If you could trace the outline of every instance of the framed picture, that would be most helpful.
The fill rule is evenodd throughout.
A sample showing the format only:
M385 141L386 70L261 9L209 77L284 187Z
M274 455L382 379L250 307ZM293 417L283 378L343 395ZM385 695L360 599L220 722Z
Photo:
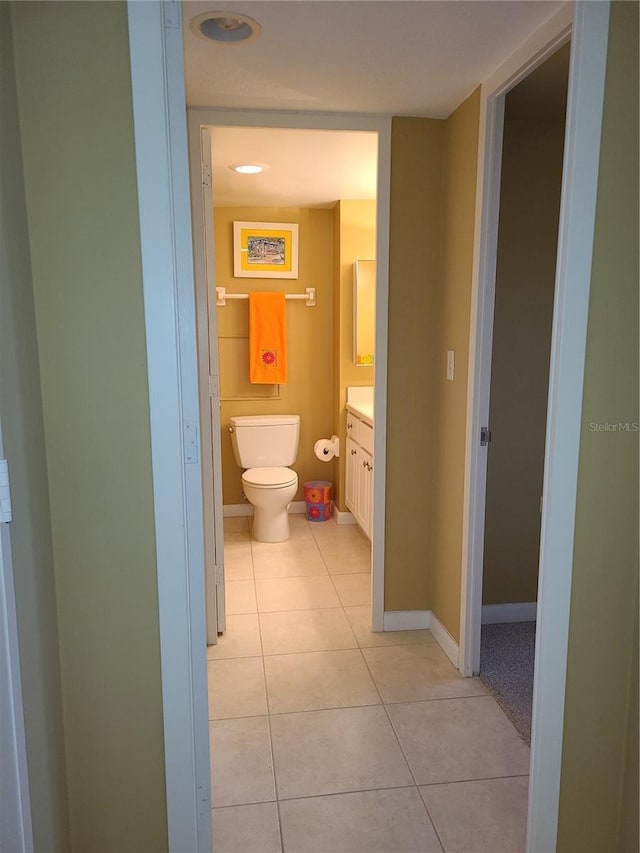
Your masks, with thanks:
M234 237L234 277L272 278L291 279L298 278L298 225L293 223L236 222L233 223Z

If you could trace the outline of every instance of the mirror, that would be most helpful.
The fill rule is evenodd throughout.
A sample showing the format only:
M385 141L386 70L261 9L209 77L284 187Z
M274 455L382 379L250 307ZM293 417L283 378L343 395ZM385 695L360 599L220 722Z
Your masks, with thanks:
M375 337L376 268L376 260L356 260L354 264L354 352L353 360L356 366L370 366L374 364Z

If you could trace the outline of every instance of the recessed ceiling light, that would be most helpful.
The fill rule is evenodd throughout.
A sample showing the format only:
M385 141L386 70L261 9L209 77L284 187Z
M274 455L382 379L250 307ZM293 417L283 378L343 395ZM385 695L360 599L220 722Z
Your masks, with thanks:
M229 167L236 172L242 174L257 174L263 171L264 167L258 164L236 164Z
M259 23L250 17L234 12L215 11L201 14L190 20L190 30L199 37L230 45L247 41L256 38L262 30Z

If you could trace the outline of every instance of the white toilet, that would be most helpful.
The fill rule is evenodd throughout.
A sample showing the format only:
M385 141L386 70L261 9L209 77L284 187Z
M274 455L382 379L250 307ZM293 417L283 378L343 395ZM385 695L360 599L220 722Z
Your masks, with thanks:
M245 496L254 507L253 536L257 541L268 542L284 541L290 537L288 507L296 494L298 486L298 475L288 467L295 462L299 441L300 419L299 415L270 415L266 416L238 416L230 418L231 425L229 429L235 458L238 465L245 470L241 478Z

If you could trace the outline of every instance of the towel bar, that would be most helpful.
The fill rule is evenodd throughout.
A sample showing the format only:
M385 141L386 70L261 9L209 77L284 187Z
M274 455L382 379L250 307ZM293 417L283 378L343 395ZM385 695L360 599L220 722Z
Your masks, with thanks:
M305 288L305 293L285 293L285 300L304 300L307 307L316 307L316 289L312 287ZM230 300L249 299L249 293L227 293L225 287L216 287L216 305L222 307L226 305L226 300Z

